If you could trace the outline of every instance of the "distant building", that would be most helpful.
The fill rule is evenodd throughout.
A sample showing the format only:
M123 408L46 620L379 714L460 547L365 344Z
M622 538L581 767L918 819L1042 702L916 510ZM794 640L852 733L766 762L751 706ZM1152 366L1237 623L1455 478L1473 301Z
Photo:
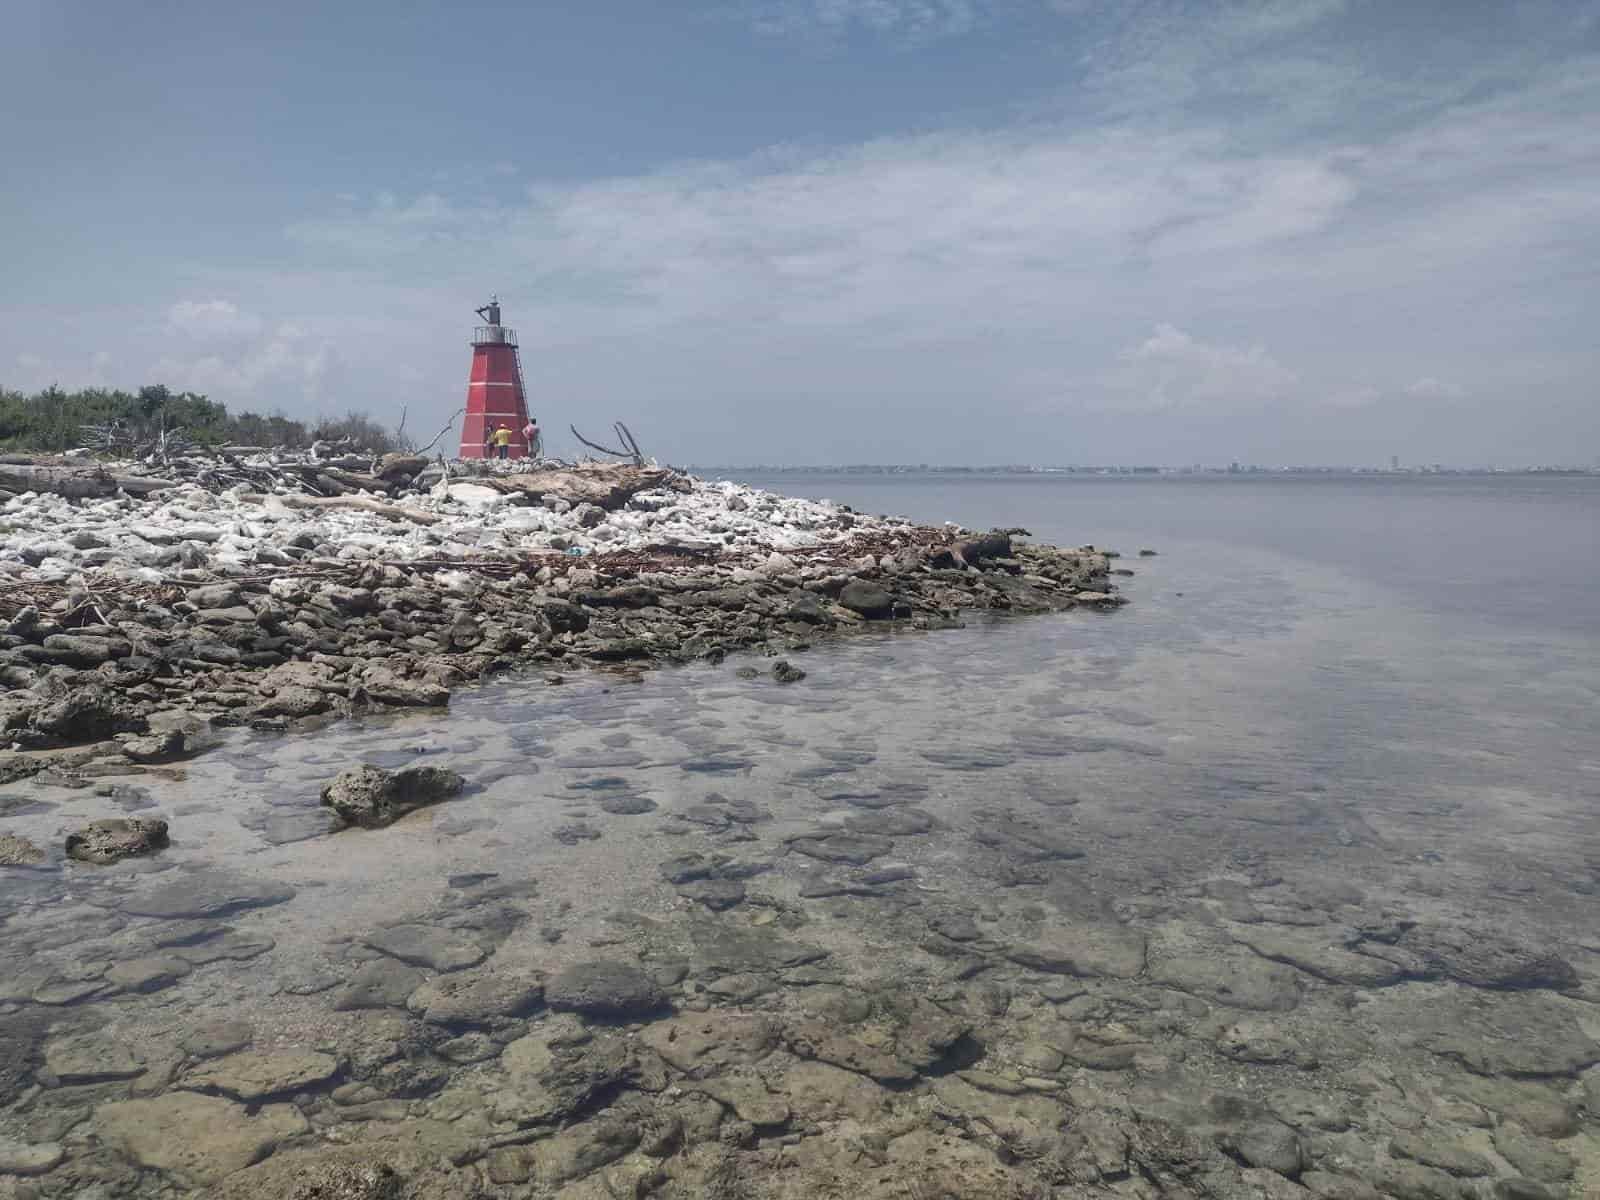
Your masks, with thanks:
M1400 461L1398 455L1391 455L1390 467L1391 471L1399 471L1400 467Z

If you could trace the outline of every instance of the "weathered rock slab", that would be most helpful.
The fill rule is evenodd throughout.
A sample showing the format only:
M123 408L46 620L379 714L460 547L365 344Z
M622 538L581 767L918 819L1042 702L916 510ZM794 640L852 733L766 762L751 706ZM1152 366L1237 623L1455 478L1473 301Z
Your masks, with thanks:
M457 971L476 965L487 956L487 952L477 940L463 932L417 923L403 923L379 930L363 939L366 945L402 962L442 972Z
M501 1020L520 1018L535 1010L543 999L544 987L541 978L518 973L490 970L480 972L451 974L422 983L406 1000L407 1008L428 1023L447 1027L489 1025Z
M1147 943L1145 935L1136 929L1113 922L1084 922L1065 919L1052 923L1041 934L1025 943L1014 944L1006 953L1012 961L1034 970L1075 976L1129 979L1137 977L1145 968Z
M251 1104L325 1084L338 1074L339 1062L333 1056L317 1052L294 1050L244 1050L210 1060L184 1075L181 1084L185 1089L199 1091L215 1091Z
M545 998L550 1007L559 1011L570 1011L592 1016L614 1018L649 1016L665 1007L666 998L653 979L639 968L625 963L602 960L574 965L557 974L546 986Z
M1251 953L1194 951L1172 954L1152 961L1148 974L1150 981L1233 1007L1261 1011L1290 1011L1299 1005L1300 991L1296 973L1288 967L1264 961Z
M253 1114L242 1105L226 1099L177 1090L151 1099L136 1099L103 1104L94 1112L94 1129L105 1143L120 1148L143 1167L163 1171L185 1187L208 1186L266 1157L283 1139L305 1132L309 1126L298 1110L288 1105L267 1105Z
M147 891L111 902L125 914L171 919L213 918L242 910L279 904L294 898L295 890L288 885L257 880L223 870L203 869L187 872L180 878Z

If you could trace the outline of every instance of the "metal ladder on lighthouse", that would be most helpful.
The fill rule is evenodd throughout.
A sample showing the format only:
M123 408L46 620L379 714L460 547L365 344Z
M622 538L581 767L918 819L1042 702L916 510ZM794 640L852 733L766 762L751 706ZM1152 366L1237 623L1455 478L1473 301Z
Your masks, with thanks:
M520 359L520 347L513 344L512 349L522 410L520 414L525 428L530 419L530 411L528 407L528 395ZM536 451L536 444L530 443L527 447L527 457L535 457Z

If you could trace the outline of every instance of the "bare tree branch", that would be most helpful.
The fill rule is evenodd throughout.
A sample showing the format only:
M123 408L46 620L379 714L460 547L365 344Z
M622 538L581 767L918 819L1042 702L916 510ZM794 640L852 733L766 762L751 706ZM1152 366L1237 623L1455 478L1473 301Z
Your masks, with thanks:
M466 410L464 405L454 413L437 436L425 446L419 447L415 453L420 454L425 454L431 450L443 436L453 428L456 418L462 415Z
M568 425L571 432L583 445L597 452L618 458L631 459L636 466L644 466L644 458L631 434L621 422L615 422L613 428L624 449L613 449L591 441L578 432L575 426Z

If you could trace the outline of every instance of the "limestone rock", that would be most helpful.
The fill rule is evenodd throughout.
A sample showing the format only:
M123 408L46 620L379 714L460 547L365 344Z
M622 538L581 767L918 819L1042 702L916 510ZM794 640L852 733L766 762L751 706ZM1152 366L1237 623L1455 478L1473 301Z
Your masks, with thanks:
M772 1094L763 1079L753 1071L743 1070L716 1076L690 1085L690 1089L710 1096L734 1111L738 1118L758 1127L778 1126L788 1122L791 1109L782 1096Z
M546 985L545 1000L554 1009L601 1017L636 1017L647 1016L661 1009L666 1003L665 997L652 978L640 969L629 964L603 960L574 965L561 972Z
M535 1144L528 1149L535 1163L535 1173L543 1183L554 1185L586 1176L631 1152L641 1141L641 1121L616 1116L606 1116L577 1124Z
M724 879L704 879L690 882L678 887L678 894L686 899L703 904L712 911L723 911L742 903L746 897L746 887L740 880Z
M152 992L168 986L189 975L192 969L189 963L177 956L147 956L118 962L105 973L104 980L130 992Z
M1396 1156L1412 1160L1456 1176L1475 1177L1493 1174L1492 1164L1482 1155L1453 1143L1435 1134L1407 1134L1401 1133L1392 1138L1388 1149Z
M791 839L788 844L791 849L812 858L831 863L861 866L894 850L890 839L843 832L828 832Z
M1231 1135L1229 1139L1229 1146L1236 1155L1251 1166L1268 1169L1289 1178L1296 1178L1304 1167L1304 1150L1296 1133L1287 1126L1274 1122L1259 1122Z
M1127 979L1136 978L1145 968L1146 938L1139 930L1111 922L1092 923L1064 920L1053 923L1035 939L1011 947L1006 954L1011 960L1034 970L1067 975Z
M339 1060L327 1054L295 1050L268 1051L260 1050L244 1050L210 1060L186 1074L181 1081L184 1088L199 1091L217 1091L250 1104L322 1085L335 1077L339 1069Z
M44 1174L52 1170L65 1159L65 1149L61 1144L54 1142L23 1143L0 1137L0 1177L7 1174L25 1176Z
M442 972L456 971L476 965L488 955L478 940L461 932L424 924L406 923L381 929L363 939L366 945L410 965L425 967Z
M332 808L346 824L372 828L384 827L409 812L459 795L465 786L465 780L454 772L435 766L408 767L395 772L364 764L340 773L321 793L321 804Z
M637 1074L638 1062L626 1044L618 1038L593 1038L574 1044L559 1023L552 1021L507 1045L500 1058L508 1080L507 1092L495 1102L496 1117L512 1120L523 1126L555 1122L585 1107L595 1096L605 1093Z
M152 853L169 845L167 821L155 818L113 818L94 821L67 836L65 845L67 856L82 861L100 864L112 863L124 858Z
M822 1022L812 1021L798 1021L790 1024L783 1031L784 1042L797 1057L825 1062L860 1074L885 1084L908 1084L918 1077L913 1067L880 1049L837 1031Z
M61 1038L50 1042L45 1049L45 1068L64 1085L93 1083L104 1081L135 1078L146 1070L146 1059L138 1051L109 1035L96 1032Z
M864 579L851 579L840 592L838 599L843 607L869 619L884 619L893 615L893 599L889 592L879 585Z
M333 1004L335 1011L349 1011L390 1007L403 1007L425 977L422 971L393 959L385 958L364 964L350 978Z
M251 1026L245 1021L210 1021L187 1029L179 1039L179 1045L188 1054L197 1059L214 1058L241 1049L250 1044L253 1034Z
M295 895L294 889L284 884L263 882L222 870L202 869L187 872L174 882L162 884L145 893L118 900L117 907L126 914L171 919L198 918L214 918L245 909L283 903Z
M854 1071L816 1060L803 1060L791 1064L784 1075L782 1091L795 1117L813 1121L828 1121L848 1117L865 1123L882 1115L889 1106L893 1093L878 1083Z
M189 751L187 738L182 730L170 729L163 732L128 738L122 742L123 753L134 762L148 764L167 762L184 757Z
M523 1017L535 1010L543 998L543 982L538 977L509 972L488 970L474 973L455 973L427 981L410 994L405 1006L428 1023L448 1027L490 1025L498 1021Z
M1424 1042L1436 1054L1459 1063L1476 1074L1530 1077L1571 1075L1600 1061L1600 1048L1559 1000L1537 990L1501 993L1488 1005L1473 1005L1460 1000L1436 1004L1428 1014L1437 1027Z
M155 1098L118 1101L100 1105L94 1115L94 1129L105 1143L122 1149L143 1167L166 1172L183 1187L206 1187L268 1156L281 1140L307 1131L307 1123L298 1110L288 1105L268 1105L253 1114L242 1105L226 1099L178 1090Z
M1351 944L1359 944L1352 930L1345 934L1321 930L1303 931L1273 927L1252 929L1234 934L1235 940L1267 959L1286 964L1313 976L1330 982L1362 987L1382 987L1398 982L1406 976L1404 970L1392 962L1350 949Z
M643 1041L673 1067L690 1075L720 1072L734 1065L753 1063L766 1055L777 1042L777 1031L772 1022L763 1016L728 1012L687 1013L649 1025L642 1035Z
M44 862L46 857L45 852L25 838L7 833L0 833L0 866L33 866Z
M1474 987L1497 989L1547 988L1560 990L1578 987L1579 979L1574 967L1549 946L1486 929L1467 926L1425 925L1409 931L1400 942L1401 948L1418 955L1439 974Z
M1553 1142L1528 1135L1515 1126L1507 1124L1494 1129L1493 1140L1495 1150L1524 1176L1545 1183L1560 1183L1572 1178L1575 1168L1574 1159Z
M1151 981L1234 1007L1259 1011L1289 1011L1298 1006L1300 995L1299 984L1293 971L1283 966L1263 961L1251 953L1194 951L1171 955L1151 962L1148 975Z

